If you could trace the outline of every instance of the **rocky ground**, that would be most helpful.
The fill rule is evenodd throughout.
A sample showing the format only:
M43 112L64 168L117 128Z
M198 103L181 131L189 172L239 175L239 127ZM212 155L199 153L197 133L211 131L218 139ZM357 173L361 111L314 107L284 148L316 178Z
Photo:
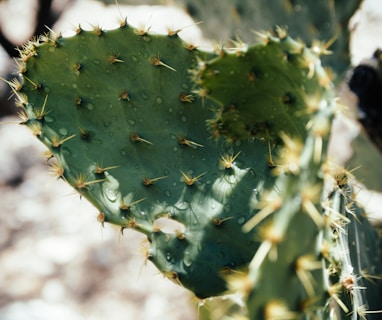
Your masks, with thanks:
M44 150L43 146L23 127L15 123L17 119L11 117L0 120L5 123L0 126L0 320L77 320L182 319L196 319L197 304L187 292L162 277L149 262L146 266L142 248L144 244L143 237L132 231L126 231L122 237L117 230L107 224L103 229L96 220L98 212L84 200L80 200L70 187L61 181L57 181L46 169L45 161L40 155ZM353 60L356 64L364 57L370 56L376 47L382 46L379 36L382 32L382 3L378 0L366 0L363 9L352 22L357 26L352 44ZM357 134L358 127L349 121L339 121L332 149L333 158L343 161L352 154L349 144L350 139ZM63 17L62 26L77 23L68 19L78 13L78 20L82 17L79 10L88 11L90 7L83 4ZM373 192L363 200L368 204L380 196ZM377 219L381 217L379 200L372 211ZM148 14L146 9L147 18L153 25L157 19L155 14ZM349 103L354 103L354 97L347 93ZM200 33L196 35L191 33L191 37L200 38ZM183 20L180 26L189 24ZM98 13L105 14L101 7ZM346 146L343 150L337 146Z

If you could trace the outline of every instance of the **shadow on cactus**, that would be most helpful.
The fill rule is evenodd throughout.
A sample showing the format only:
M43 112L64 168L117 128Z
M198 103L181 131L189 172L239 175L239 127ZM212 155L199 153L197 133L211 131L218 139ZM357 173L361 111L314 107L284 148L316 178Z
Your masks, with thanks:
M123 20L118 29L106 31L96 28L90 32L77 28L75 36L64 38L50 34L24 45L18 65L23 81L11 83L21 109L22 124L28 126L36 137L48 147L51 169L55 175L68 183L99 210L98 221L133 229L146 235L150 244L146 255L166 277L202 298L224 294L233 289L226 280L237 274L245 274L251 283L246 292L250 317L258 319L287 319L274 317L274 310L283 310L297 319L327 305L325 301L330 295L320 244L325 223L321 205L323 185L322 165L325 161L325 147L329 136L334 103L330 80L320 63L318 47L313 52L303 44L293 40L281 28L273 35L264 35L263 43L210 53L201 51L181 40L176 31L161 36L134 29ZM276 275L280 283L275 285L272 279ZM252 297L259 297L258 292L263 296L252 303ZM300 272L290 271L298 265Z

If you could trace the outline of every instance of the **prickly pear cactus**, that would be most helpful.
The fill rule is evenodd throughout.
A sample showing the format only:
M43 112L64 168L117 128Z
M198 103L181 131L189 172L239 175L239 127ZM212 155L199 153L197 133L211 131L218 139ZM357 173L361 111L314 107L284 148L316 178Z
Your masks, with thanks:
M304 141L309 118L323 105L330 108L332 100L326 89L330 82L320 63L317 55L302 44L291 40L281 28L277 36L264 36L264 43L254 46L237 48L233 52L221 51L217 54L199 52L193 45L182 42L175 31L165 36L150 35L144 30L135 30L122 21L119 29L107 31L96 28L91 32L78 28L75 36L67 38L49 35L28 43L22 50L19 66L23 82L13 81L12 85L21 107L22 122L48 147L52 170L56 176L66 181L99 210L99 221L134 229L145 234L150 242L146 255L168 278L192 291L200 298L222 294L227 290L225 275L245 268L262 242L254 231L242 232L243 226L259 212L262 190L277 189L272 155L278 153L292 139ZM286 154L285 165L291 161Z

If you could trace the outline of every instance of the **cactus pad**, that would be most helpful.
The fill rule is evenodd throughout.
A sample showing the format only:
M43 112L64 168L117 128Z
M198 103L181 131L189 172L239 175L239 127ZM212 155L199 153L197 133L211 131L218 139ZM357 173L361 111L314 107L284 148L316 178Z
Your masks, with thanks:
M134 29L123 21L119 29L105 31L99 28L87 32L78 27L76 35L66 38L48 35L28 43L22 50L19 65L23 83L11 82L22 109L21 120L48 148L52 171L90 201L99 211L98 221L111 223L144 233L148 239L147 259L153 262L165 276L191 290L200 298L222 294L227 290L225 276L237 270L245 269L261 243L261 238L255 236L256 230L242 232L243 225L260 211L260 195L264 189L277 191L276 178L270 167L272 154L282 155L283 146L292 138L303 143L306 135L305 129L311 115L331 101L325 90L329 80L320 65L318 55L299 43L292 41L283 31L276 36L267 36L265 42L236 52L221 51L219 55L200 51L182 41L176 32L161 36ZM290 160L286 154L279 167L291 172Z

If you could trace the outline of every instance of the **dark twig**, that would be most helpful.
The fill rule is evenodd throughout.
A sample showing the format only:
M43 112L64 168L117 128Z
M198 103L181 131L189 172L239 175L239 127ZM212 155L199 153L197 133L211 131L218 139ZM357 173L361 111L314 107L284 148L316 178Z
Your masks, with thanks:
M39 4L36 16L36 24L32 34L28 35L29 38L33 35L38 35L43 33L47 31L46 26L52 26L58 18L60 16L56 14L51 10L53 0L39 0L38 2ZM21 44L15 44L9 41L9 40L0 29L0 45L3 47L10 57L17 57L19 53L15 47Z

